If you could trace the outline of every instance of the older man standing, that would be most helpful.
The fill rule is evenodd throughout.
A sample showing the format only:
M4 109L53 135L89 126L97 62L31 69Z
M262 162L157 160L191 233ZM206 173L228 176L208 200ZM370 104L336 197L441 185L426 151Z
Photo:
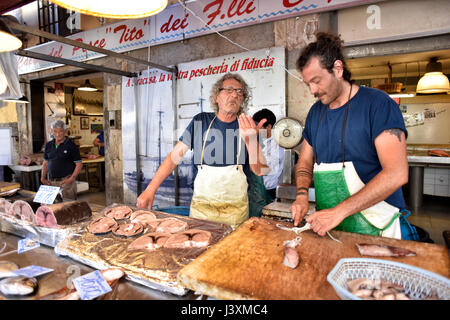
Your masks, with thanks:
M42 184L60 187L62 190L62 195L63 199L71 199L76 200L77 196L76 178L78 175L82 167L82 162L78 146L66 136L66 127L64 122L60 120L56 120L51 125L51 132L54 138L54 139L46 143L44 153L44 160L42 169L41 180Z
M247 177L244 172L249 169L257 175L265 174L268 169L263 153L257 141L257 131L264 125L265 121L261 121L257 127L251 117L244 114L250 95L247 84L239 75L228 73L218 80L212 88L210 103L215 112L211 113L203 112L196 115L187 127L174 148L158 169L148 187L137 199L137 206L141 208L151 208L156 191L161 184L177 166L188 149L192 149L194 153L193 163L194 167L194 191L190 209L190 216L196 218L224 223L236 227L247 219L249 214Z

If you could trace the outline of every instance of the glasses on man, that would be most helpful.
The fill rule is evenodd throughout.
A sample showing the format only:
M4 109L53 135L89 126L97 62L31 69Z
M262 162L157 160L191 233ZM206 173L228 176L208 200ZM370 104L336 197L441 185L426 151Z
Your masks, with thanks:
M225 90L228 94L232 94L234 90L237 94L237 95L242 96L243 94L243 89L241 88L225 87L226 88L221 87L223 88L219 88L219 90Z

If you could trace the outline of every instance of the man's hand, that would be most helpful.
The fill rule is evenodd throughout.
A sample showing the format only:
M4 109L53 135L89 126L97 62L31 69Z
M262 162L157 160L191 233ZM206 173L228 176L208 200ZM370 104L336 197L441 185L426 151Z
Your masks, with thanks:
M76 178L71 177L64 179L61 183L61 187L65 185L69 185L73 183L75 179Z
M41 179L41 183L44 185L50 185L50 182L44 177L42 178Z
M293 221L294 219L294 226L298 226L298 224L302 221L309 209L308 195L306 194L307 195L303 195L297 196L297 197L293 204L291 205L290 209L292 216Z
M259 130L260 130L267 121L267 119L262 119L257 126L251 116L246 115L243 113L238 117L239 128L241 136L245 139L245 138L252 137L257 135Z
M310 223L312 230L321 236L324 236L327 232L331 230L341 223L345 217L337 212L336 208L330 208L332 209L327 209L315 212L308 216L306 219L307 222Z
M143 191L137 199L136 207L137 206L139 208L146 208L150 210L152 209L152 205L154 200L154 193L153 193L149 191Z

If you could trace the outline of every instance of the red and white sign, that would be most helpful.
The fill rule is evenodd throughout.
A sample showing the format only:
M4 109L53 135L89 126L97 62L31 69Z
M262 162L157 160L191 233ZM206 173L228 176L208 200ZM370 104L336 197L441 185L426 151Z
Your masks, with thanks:
M98 47L117 52L126 52L154 45L176 41L211 33L284 18L301 15L376 2L381 0L373 0L198 0L187 3L185 8L182 4L172 5L158 15L141 19L124 21L94 29L89 30L67 37L72 39ZM84 61L101 57L105 55L53 41L28 49L31 51L76 61ZM54 63L20 56L18 60L19 74L23 74L60 66Z

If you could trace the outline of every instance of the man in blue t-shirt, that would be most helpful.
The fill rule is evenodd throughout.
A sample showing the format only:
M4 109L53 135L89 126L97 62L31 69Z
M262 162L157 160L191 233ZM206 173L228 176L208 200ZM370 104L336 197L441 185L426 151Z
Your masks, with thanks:
M44 161L42 166L41 179L41 184L60 187L61 189L63 199L68 199L77 200L77 192L76 179L83 165L80 154L79 147L70 139L66 135L66 130L65 123L60 120L56 120L51 125L51 132L54 138L54 139L46 143L44 153Z
M94 146L98 146L99 148L99 155L104 156L104 132L99 130L94 131L97 133L99 133L95 139L94 138L93 144Z
M304 140L296 169L297 197L291 208L295 226L304 218L308 210L308 189L314 177L317 211L306 218L315 232L322 236L332 229L342 225L346 221L353 219L353 224L362 223L363 219L356 221L356 214L383 201L400 210L406 208L401 188L408 180L408 166L406 148L407 131L400 111L396 103L385 93L376 89L361 87L353 84L342 53L342 41L338 36L322 33L318 33L316 42L309 44L302 52L297 62L297 67L310 91L318 100L311 108L307 116L303 133ZM327 164L341 164L345 162L352 162L357 174L364 185L358 192L341 197L341 201L332 206L321 205L317 200L331 198L334 191L321 195L322 183L331 184L329 177L325 179L316 176L316 165ZM337 229L357 233L347 224L347 228Z
M172 172L189 149L193 150L194 180L193 196L190 209L190 217L224 223L236 227L248 218L248 197L247 192L248 186L245 171L249 169L259 176L265 174L268 168L263 154L257 140L257 131L264 125L265 121L261 121L257 126L251 116L245 115L244 111L250 97L249 87L240 75L228 73L219 79L212 87L210 101L213 113L204 112L197 114L189 124L174 148L160 166L144 192L137 198L137 207L151 209L155 193L160 185Z

